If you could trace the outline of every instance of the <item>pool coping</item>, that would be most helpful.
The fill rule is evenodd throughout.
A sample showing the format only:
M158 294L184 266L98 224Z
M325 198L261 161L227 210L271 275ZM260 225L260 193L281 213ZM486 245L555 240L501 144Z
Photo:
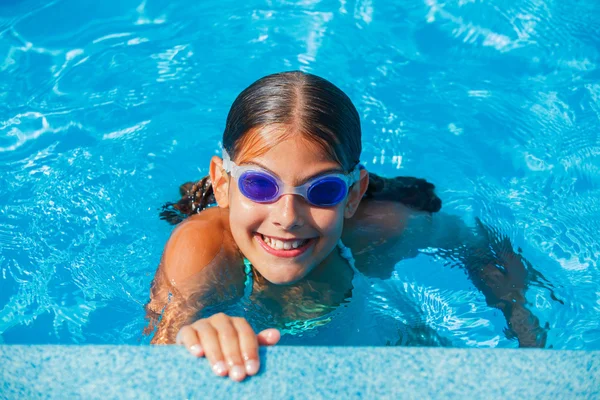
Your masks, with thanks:
M1 369L0 398L149 398L246 398L258 396L269 399L318 398L498 398L600 398L600 351L583 351L520 349L463 349L408 347L321 347L278 346L260 351L263 365L259 374L241 383L214 376L205 359L196 359L179 346L76 345L0 345L0 363Z

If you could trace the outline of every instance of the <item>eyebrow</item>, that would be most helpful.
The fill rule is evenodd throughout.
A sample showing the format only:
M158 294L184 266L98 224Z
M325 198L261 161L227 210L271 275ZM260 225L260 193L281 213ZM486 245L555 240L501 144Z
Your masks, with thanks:
M344 174L344 171L339 167L337 168L330 168L302 178L294 182L295 186L300 186L309 181L318 177L332 173ZM263 165L257 162L253 161L244 162L245 165L254 165L263 169L267 171L280 179L282 178L279 175L270 169Z

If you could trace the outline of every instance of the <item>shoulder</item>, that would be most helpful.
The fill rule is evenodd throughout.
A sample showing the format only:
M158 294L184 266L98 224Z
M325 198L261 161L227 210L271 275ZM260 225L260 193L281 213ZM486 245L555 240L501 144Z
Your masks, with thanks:
M200 271L214 260L221 251L229 251L226 240L229 230L222 209L215 208L206 210L183 221L172 233L164 249L161 266L169 282L176 284L180 283Z
M414 226L415 220L426 219L430 219L430 213L418 211L414 210L399 202L395 201L363 199L355 215L351 218L345 221L342 239L347 245L351 243L350 247L355 251L360 251L364 249L371 249L379 246L376 244L393 244L395 240L399 239L408 228Z
M378 200L363 199L355 215L348 221L351 225L363 228L368 227L385 231L394 230L403 230L408 219L416 215L425 214L425 213L413 210L401 203L396 201Z

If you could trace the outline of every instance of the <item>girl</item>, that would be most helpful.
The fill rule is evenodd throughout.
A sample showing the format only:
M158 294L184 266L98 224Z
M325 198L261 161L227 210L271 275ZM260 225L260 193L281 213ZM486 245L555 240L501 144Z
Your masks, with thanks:
M297 328L329 323L336 308L350 298L365 275L386 277L399 258L408 256L396 251L403 231L417 225L425 232L419 236L433 242L436 236L426 223L417 224L412 221L431 221L423 216L440 209L442 203L433 192L433 185L415 178L384 179L369 173L359 165L361 150L361 133L359 116L350 99L338 88L322 78L301 72L286 72L265 77L252 84L236 98L228 115L223 140L223 155L211 159L208 177L195 184L184 184L181 189L183 198L178 204L168 204L161 216L174 224L191 215L172 232L153 283L147 311L151 321L148 331L156 328L152 343L180 343L196 356L206 356L216 373L239 381L259 370L258 346L277 344L281 331L290 332ZM488 303L502 311L521 346L544 346L545 334L538 321L525 307L527 271L509 243L498 240L479 222L481 246L465 246L464 229L451 230L456 243L437 247L461 247L461 258L469 276L486 297ZM264 325L279 329L266 329L256 334L246 319L217 312L220 305L234 303L242 298L250 299L253 307L266 308L269 319ZM422 242L419 247L433 246Z

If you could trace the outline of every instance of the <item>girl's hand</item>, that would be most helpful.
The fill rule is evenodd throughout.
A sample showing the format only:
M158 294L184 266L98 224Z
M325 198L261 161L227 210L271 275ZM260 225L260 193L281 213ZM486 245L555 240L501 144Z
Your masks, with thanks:
M208 318L204 318L181 328L176 337L176 343L185 346L192 355L199 357L206 356L216 374L223 377L228 374L230 378L236 381L241 381L247 376L255 375L259 369L258 345L265 346L274 345L280 340L280 332L276 329L265 329L257 335L245 319L237 317L230 317L223 313L219 313Z

